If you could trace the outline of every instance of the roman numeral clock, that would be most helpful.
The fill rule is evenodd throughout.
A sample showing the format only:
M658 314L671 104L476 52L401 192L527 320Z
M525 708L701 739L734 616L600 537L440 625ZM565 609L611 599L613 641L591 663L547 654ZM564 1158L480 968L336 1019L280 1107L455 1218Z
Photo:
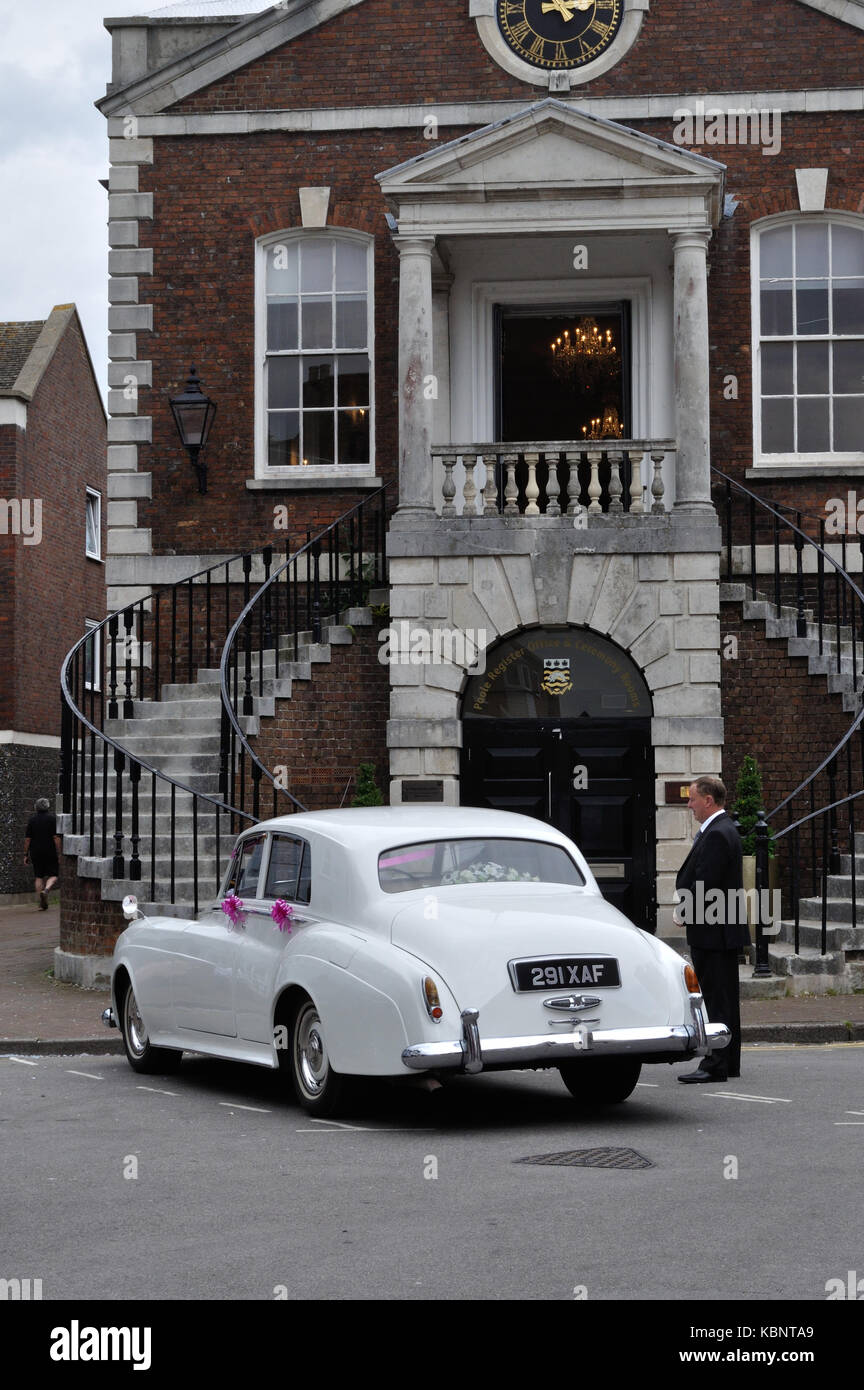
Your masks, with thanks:
M479 36L487 50L500 66L530 84L547 86L554 91L565 91L606 71L623 57L639 35L648 0L469 0L471 17L475 19Z

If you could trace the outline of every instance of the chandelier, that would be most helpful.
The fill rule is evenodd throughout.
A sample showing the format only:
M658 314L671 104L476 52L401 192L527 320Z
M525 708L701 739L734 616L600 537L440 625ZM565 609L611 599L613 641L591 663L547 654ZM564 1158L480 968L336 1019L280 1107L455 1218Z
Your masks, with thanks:
M554 374L561 382L576 388L590 390L596 387L604 377L615 374L619 368L619 354L611 330L600 331L594 317L585 317L571 334L568 329L551 343L551 367Z
M619 417L617 409L613 406L605 406L602 415L591 418L588 424L582 426L582 439L596 440L623 437L623 425Z

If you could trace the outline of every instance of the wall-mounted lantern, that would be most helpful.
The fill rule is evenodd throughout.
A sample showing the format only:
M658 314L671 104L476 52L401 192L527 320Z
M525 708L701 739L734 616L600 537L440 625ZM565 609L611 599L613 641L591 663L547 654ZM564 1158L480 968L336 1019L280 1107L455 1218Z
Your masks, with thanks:
M189 455L197 476L200 494L207 493L207 466L199 461L199 455L206 445L216 410L216 404L203 393L194 364L190 369L185 391L170 400L170 406L180 438Z

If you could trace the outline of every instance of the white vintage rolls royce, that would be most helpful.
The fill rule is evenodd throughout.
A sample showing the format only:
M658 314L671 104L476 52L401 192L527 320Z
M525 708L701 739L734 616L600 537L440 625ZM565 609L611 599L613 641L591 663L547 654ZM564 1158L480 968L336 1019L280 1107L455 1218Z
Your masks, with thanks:
M530 817L504 812L460 808L403 806L301 813L261 822L239 836L217 900L196 920L138 916L134 898L123 904L130 921L114 948L111 1007L102 1016L107 1026L120 1026L128 1060L138 1072L163 1072L179 1064L184 1049L287 1071L302 1107L316 1115L331 1115L345 1105L356 1077L436 1078L485 1070L557 1067L575 1102L586 1106L623 1101L635 1087L643 1063L685 1061L728 1044L729 1029L708 1021L695 972L673 949L635 926L603 899L584 857L568 837Z

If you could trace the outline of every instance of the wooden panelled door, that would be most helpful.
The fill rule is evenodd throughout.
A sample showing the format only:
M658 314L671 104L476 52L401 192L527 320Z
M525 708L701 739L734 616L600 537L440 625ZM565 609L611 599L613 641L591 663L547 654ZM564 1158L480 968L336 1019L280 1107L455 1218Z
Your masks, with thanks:
M588 861L604 896L635 924L652 933L656 930L656 886L653 754L649 719L464 719L460 803L531 815L561 830L575 841Z

